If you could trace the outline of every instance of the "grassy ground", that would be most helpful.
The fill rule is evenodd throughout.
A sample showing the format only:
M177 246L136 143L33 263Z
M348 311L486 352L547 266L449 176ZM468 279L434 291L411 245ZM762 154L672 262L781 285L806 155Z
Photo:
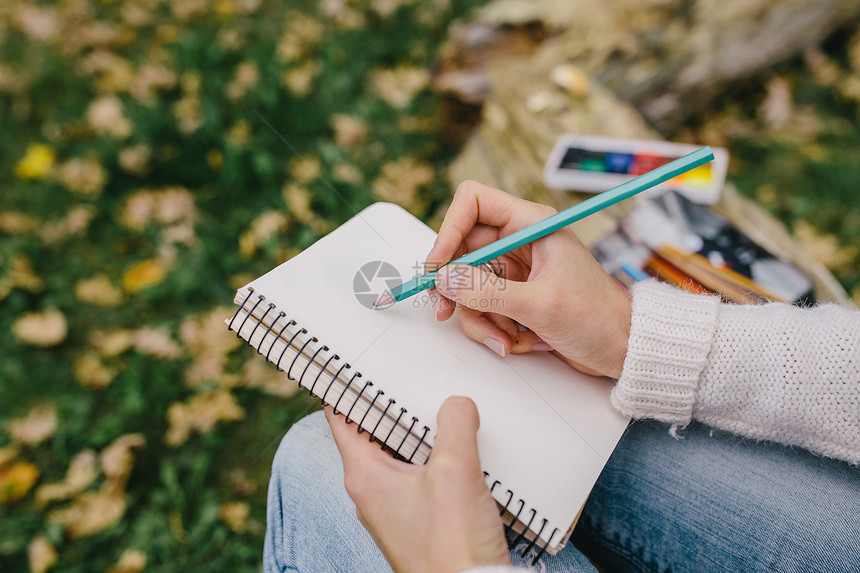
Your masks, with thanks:
M375 199L398 201L420 217L429 217L451 194L443 170L458 150L440 133L438 99L429 88L429 68L451 22L482 0L285 2L272 0L66 0L56 3L10 0L0 8L0 570L125 571L238 571L259 569L264 523L265 484L274 450L286 427L315 406L304 394L296 394L224 329L235 288L288 258ZM692 129L701 139L730 146L736 160L732 176L739 185L812 240L849 289L857 289L860 210L852 202L859 176L857 102L845 80L858 74L857 41L846 32L816 58L790 63L766 89L733 95Z
M288 425L315 406L303 395L294 395L224 329L235 288L297 252L377 198L398 200L422 217L433 211L450 193L441 170L457 150L439 134L437 98L428 90L430 65L450 23L477 2L286 2L271 0L3 2L0 13L0 333L0 571L16 571L55 560L56 571L103 571L123 559L134 567L146 560L149 571L257 571L261 556L266 478L276 444Z

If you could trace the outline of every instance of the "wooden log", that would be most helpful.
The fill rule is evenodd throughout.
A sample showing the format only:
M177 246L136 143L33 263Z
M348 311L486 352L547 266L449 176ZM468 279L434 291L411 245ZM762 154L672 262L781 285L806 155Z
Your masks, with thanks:
M573 63L632 105L664 136L669 137L738 82L755 81L775 66L822 42L836 30L860 18L860 1L850 0L496 0L479 13L473 21L455 30L449 45L442 52L438 85L449 94L457 91L456 73L465 89L463 98L475 103L490 92L481 74L494 55L509 56L499 45L512 36L512 29L529 27L528 38L554 37L536 56L550 61ZM529 46L522 41L508 43L520 54L528 53ZM480 56L465 55L476 51Z

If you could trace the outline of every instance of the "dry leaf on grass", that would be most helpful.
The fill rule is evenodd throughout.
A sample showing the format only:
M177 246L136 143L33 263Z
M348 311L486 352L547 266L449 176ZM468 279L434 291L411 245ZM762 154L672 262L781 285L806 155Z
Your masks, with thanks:
M307 184L317 180L320 176L322 169L322 165L320 159L313 155L305 155L291 160L288 167L290 174L295 181L301 184Z
M85 490L98 476L98 467L96 453L88 449L80 452L72 459L63 481L42 485L35 492L36 503L39 507L43 507L52 501L69 499Z
M101 192L108 179L108 174L96 158L92 157L86 159L76 158L71 159L61 164L56 168L54 176L58 182L72 192L84 195L96 195Z
M272 365L267 362L260 360L250 360L245 363L241 377L245 386L252 388L259 388L268 394L280 397L287 397L293 395L298 389L297 380L290 381L287 376Z
M122 169L132 174L141 175L146 172L152 152L152 148L144 144L140 144L121 149L118 156L118 163Z
M430 84L431 78L430 72L425 68L401 66L395 68L375 70L370 78L373 91L388 104L395 108L404 108L413 100L416 95Z
M188 386L193 387L212 380L222 387L231 387L238 383L237 376L224 373L229 353L243 342L225 328L224 317L233 315L233 308L217 307L213 310L196 315L186 317L182 322L179 329L179 335L193 361L185 372L185 381Z
M49 512L47 518L48 522L62 524L70 538L75 539L91 535L118 523L121 519L126 508L125 492L101 490L97 492L85 492L76 497L68 507Z
M38 405L32 408L25 417L8 421L5 425L5 429L14 442L21 444L32 445L38 444L52 435L57 428L58 420L56 407L51 403Z
M373 183L372 187L374 195L377 199L394 202L413 212L419 212L423 210L425 201L419 197L418 191L433 181L434 173L432 166L424 162L419 162L412 158L406 157L383 165L381 174Z
M33 538L28 546L28 560L31 573L44 573L49 569L57 562L58 558L57 552L51 543L45 536L40 534Z
M27 313L16 319L12 326L12 332L20 341L33 346L42 347L56 346L65 340L68 330L68 326L64 315L60 310L52 309L41 312L35 312Z
M85 232L89 226L95 215L95 211L92 207L80 205L72 208L60 219L47 222L42 226L39 233L46 244L51 245L61 242L67 238L79 235Z
M18 287L32 292L36 292L42 289L44 285L42 280L33 272L32 266L28 258L22 255L18 255L12 261L5 275L0 275L0 301L10 293L12 289Z
M315 79L323 67L319 61L312 60L308 60L299 66L289 69L282 74L282 79L283 85L289 89L293 94L299 97L304 97L309 95Z
M136 549L126 549L122 554L118 562L110 567L106 573L139 573L144 570L147 564L147 556L143 551Z
M229 82L225 88L225 93L228 99L235 101L241 98L246 94L248 90L256 86L259 82L260 76L259 69L256 63L252 61L245 61L238 65L233 79Z
M30 489L36 482L39 476L39 471L37 467L29 462L23 461L19 461L0 467L0 503L18 500L25 496Z
M227 391L217 391L193 396L185 403L175 402L168 408L168 416L169 428L165 437L166 443L172 446L177 446L187 441L192 431L203 433L209 433L219 421L234 421L244 418L245 413L232 394Z
M22 255L18 255L12 260L9 271L9 276L17 287L33 292L43 289L44 284L43 282L34 272L31 261L26 257Z
M124 301L124 295L122 290L113 283L107 275L103 274L99 274L87 279L83 279L78 281L75 286L75 296L81 301L99 306L116 306L120 304Z
M142 261L134 265L125 272L123 276L123 286L128 293L134 294L145 288L158 284L163 280L167 273L167 269L159 260L150 258Z
M283 187L282 194L283 198L287 206L288 212L298 221L302 223L307 224L314 220L315 215L311 207L311 200L310 193L304 188L294 184L288 184Z
M366 139L369 132L369 127L366 122L359 118L345 114L334 114L332 117L332 127L335 133L334 141L337 145L343 147L353 147L361 143Z
M298 61L305 58L312 50L315 45L319 43L323 36L324 30L323 24L317 20L299 11L290 11L287 16L287 24L277 46L276 53L278 59L282 62Z
M89 125L97 135L113 137L119 139L125 139L131 135L133 128L131 121L124 114L122 101L115 96L103 96L91 102L87 109L86 116Z
M252 221L249 228L240 235L239 240L239 252L243 257L248 258L252 256L256 252L258 248L266 243L280 233L286 230L288 225L288 220L280 211L270 210L264 212Z
M179 359L182 355L182 350L178 343L173 340L169 333L163 329L148 327L143 327L134 332L134 346L137 351L144 354L158 358L167 359Z
M219 516L234 533L244 533L247 528L247 522L250 512L250 505L246 502L237 501L235 502L228 502L221 505L219 513Z
M0 213L0 231L10 234L25 234L37 231L41 224L39 220L31 215L15 211L4 211Z
M111 331L98 331L92 334L90 338L90 344L99 352L104 356L109 357L118 355L126 351L134 344L135 336L135 331L126 329Z
M106 479L105 483L101 488L115 491L122 491L133 467L134 455L132 450L142 448L145 444L145 437L141 434L136 433L121 436L108 445L100 454L101 467Z
M99 389L107 387L112 382L118 371L116 368L105 365L102 361L101 357L95 351L87 351L80 355L75 360L73 370L76 378L83 387L93 389Z
M48 513L47 518L49 522L62 524L70 538L74 539L91 535L118 523L126 510L126 501L125 486L133 465L133 449L142 447L146 442L142 434L126 434L118 438L101 451L99 458L105 480L98 492L84 492L76 496L68 506Z

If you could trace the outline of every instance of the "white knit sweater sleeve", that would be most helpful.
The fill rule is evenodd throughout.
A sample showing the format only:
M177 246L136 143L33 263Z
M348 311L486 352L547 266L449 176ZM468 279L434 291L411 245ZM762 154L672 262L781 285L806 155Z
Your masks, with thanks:
M787 304L742 305L722 304L716 296L694 295L655 281L644 281L633 288L631 332L622 374L611 396L615 407L634 418L653 418L683 426L693 419L744 436L803 447L816 453L860 464L860 311L829 305L803 309Z

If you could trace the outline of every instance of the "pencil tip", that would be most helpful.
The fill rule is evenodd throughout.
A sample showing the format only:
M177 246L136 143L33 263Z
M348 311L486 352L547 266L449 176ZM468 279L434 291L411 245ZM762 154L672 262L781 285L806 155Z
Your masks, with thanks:
M389 290L385 290L377 299L373 304L374 310L382 310L391 306L395 303L395 299L391 294Z

